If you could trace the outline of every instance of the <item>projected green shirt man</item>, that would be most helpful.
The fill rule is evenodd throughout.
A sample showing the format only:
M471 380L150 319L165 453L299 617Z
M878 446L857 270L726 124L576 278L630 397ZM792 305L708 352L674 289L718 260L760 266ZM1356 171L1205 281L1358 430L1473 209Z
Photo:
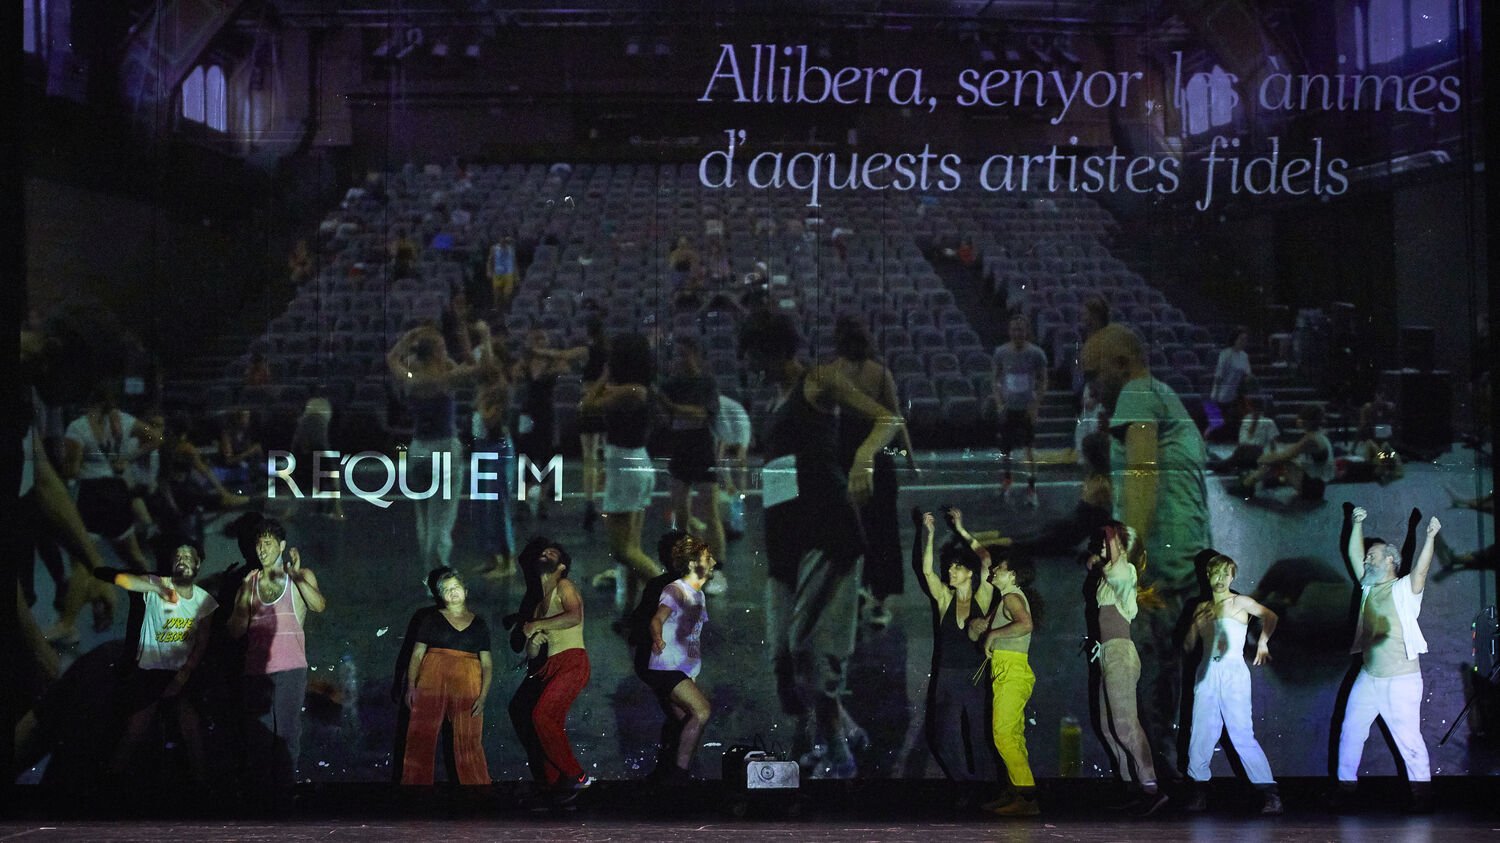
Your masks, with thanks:
M1115 323L1095 332L1082 349L1081 362L1094 391L1110 411L1111 469L1115 518L1133 528L1144 541L1148 558L1142 581L1156 590L1163 606L1142 612L1136 626L1145 628L1136 643L1141 659L1142 724L1155 755L1170 769L1176 768L1176 722L1181 678L1172 634L1187 597L1195 588L1194 556L1211 545L1205 473L1206 449L1199 431L1173 389L1152 377L1138 338L1127 328Z

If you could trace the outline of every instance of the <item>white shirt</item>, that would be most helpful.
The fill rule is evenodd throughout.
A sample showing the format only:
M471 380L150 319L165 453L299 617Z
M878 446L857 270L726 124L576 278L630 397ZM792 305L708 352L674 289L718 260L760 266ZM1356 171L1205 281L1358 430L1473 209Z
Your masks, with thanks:
M1257 420L1255 416L1251 415L1245 417L1241 425L1238 441L1240 445L1254 445L1265 449L1270 448L1279 436L1280 432L1273 419L1268 416L1262 415Z
M706 599L702 591L691 586L682 578L664 587L658 605L668 607L671 613L663 624L662 639L665 645L661 653L652 653L649 663L650 670L681 671L690 678L696 678L701 668L701 651L700 644L702 627L707 620Z
M141 629L137 660L140 668L148 670L178 670L185 664L199 634L207 634L206 618L219 606L213 596L200 585L194 585L191 599L180 594L177 603L170 603L154 592L145 593L145 615ZM163 579L156 576L148 576L153 583L162 584Z
M1216 402L1222 404L1232 402L1240 393L1243 380L1252 372L1248 352L1227 348L1221 352L1217 365L1211 398Z
M1408 659L1416 659L1419 655L1428 651L1428 646L1417 623L1422 601L1422 594L1412 592L1409 574L1396 580L1391 590L1393 604L1399 620ZM1365 638L1363 620L1365 604L1369 597L1372 586L1362 588L1360 608L1354 640L1350 650L1351 654L1360 653L1364 650Z
M748 450L751 437L751 424L749 416L743 405L733 399L721 394L719 398L719 409L713 424L713 433L720 443L728 445L737 445Z
M104 439L97 439L87 414L71 422L66 429L65 437L77 443L82 449L82 462L78 476L80 480L107 478L116 476L113 461L121 456L126 446L126 440L136 423L135 418L121 411L113 411L105 416ZM118 419L118 430L113 422Z

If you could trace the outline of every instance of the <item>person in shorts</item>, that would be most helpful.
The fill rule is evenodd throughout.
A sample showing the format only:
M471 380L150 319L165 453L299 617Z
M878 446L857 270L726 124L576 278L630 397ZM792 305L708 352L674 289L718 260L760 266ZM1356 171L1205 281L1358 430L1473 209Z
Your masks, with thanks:
M653 612L644 625L634 670L659 699L665 718L657 766L650 777L670 782L686 782L702 734L710 715L710 705L696 683L701 667L701 632L708 618L704 586L712 579L717 563L708 544L687 534L677 533L669 551L671 568L678 578L662 586Z
M1023 502L1030 507L1037 504L1034 444L1036 419L1042 399L1047 390L1048 360L1042 349L1029 341L1029 325L1024 317L1016 314L1009 322L1009 342L998 347L993 356L993 395L1000 417L1000 444L1005 456L1002 483L1002 497L1012 485L1012 456L1019 449L1024 449L1029 479Z

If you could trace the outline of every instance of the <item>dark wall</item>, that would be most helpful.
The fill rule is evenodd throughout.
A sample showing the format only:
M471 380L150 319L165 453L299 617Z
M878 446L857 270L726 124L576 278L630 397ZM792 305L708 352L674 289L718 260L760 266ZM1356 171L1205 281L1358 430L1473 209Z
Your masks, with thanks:
M1393 237L1394 267L1397 279L1400 320L1403 325L1426 325L1436 327L1435 355L1437 368L1452 370L1461 383L1466 377L1475 336L1475 315L1488 309L1488 300L1485 280L1484 195L1482 182L1451 178L1397 189L1392 196L1392 215L1397 237ZM1459 230L1470 234L1461 240L1451 235Z
M28 290L31 305L38 308L79 295L93 296L109 308L150 348L159 349L166 361L190 354L217 333L234 329L234 322L259 319L263 323L273 306L265 280L267 267L277 262L266 250L264 236L247 222L229 223L204 217L195 222L178 219L146 201L34 177L25 182Z

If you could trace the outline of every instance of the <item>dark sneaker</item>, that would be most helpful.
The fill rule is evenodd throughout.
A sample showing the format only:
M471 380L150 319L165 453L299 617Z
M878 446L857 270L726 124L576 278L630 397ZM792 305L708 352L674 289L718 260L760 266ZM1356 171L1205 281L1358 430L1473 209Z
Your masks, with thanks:
M1145 793L1132 811L1133 815L1142 818L1153 816L1166 806L1169 799L1164 791L1159 790L1154 793Z
M997 816L1008 817L1028 817L1040 815L1039 805L1036 798L1018 794L1009 803L993 808L986 808L989 812Z

